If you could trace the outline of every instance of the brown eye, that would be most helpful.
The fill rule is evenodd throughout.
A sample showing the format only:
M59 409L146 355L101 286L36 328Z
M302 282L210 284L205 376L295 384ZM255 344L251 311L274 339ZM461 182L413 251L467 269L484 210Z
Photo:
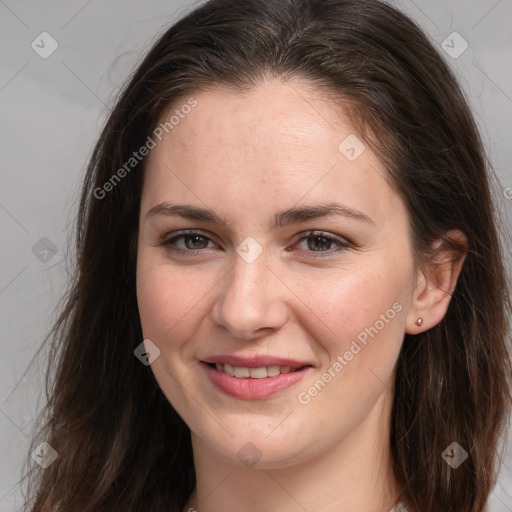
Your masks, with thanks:
M351 247L350 243L333 235L322 232L308 232L301 235L297 246L301 250L311 253L319 253L314 257L321 257L324 255L331 255L340 251L343 251ZM300 247L301 243L304 246Z
M183 238L186 247L192 250L197 249L201 249L205 248L208 244L208 239L201 235L185 235L177 238Z
M333 240L323 236L313 236L307 238L308 242L308 248L314 251L322 250L326 250L330 249L333 242Z
M207 245L213 241L207 236L199 232L182 232L162 242L160 245L164 246L167 251L176 253L191 254L197 254L205 249L212 248Z

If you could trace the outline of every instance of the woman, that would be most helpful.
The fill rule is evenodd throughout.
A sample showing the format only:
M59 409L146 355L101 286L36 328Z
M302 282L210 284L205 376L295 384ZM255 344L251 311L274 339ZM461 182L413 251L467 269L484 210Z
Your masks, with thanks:
M158 40L122 91L94 151L83 186L77 229L77 272L52 338L58 363L36 445L45 440L58 456L32 479L29 511L197 511L230 510L472 512L482 511L496 479L497 445L509 415L511 363L506 343L509 303L484 151L468 105L448 67L417 26L397 10L378 0L249 0L211 0L177 22Z

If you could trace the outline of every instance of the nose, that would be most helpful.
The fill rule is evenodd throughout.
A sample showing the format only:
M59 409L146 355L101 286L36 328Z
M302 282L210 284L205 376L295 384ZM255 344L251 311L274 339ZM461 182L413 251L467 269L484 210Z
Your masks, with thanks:
M289 312L286 299L287 288L272 269L268 266L264 253L253 262L249 263L237 255L232 269L227 273L219 284L221 290L212 310L212 320L215 325L223 327L234 337L241 340L252 340L271 333L280 329L288 322Z

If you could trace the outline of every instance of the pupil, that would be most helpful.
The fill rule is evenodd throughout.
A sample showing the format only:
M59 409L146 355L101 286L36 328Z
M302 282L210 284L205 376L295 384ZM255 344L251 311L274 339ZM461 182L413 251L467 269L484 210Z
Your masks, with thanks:
M310 237L309 241L310 240L312 239L316 241L320 240L324 242L323 243L317 244L312 244L308 242L308 247L313 250L324 249L329 249L329 247L331 240L327 239L326 237L320 236L313 236L315 237Z

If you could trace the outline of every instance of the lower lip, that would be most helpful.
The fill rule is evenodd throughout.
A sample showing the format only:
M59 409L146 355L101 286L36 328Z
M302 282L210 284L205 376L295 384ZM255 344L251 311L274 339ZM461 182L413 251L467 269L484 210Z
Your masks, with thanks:
M213 368L206 363L201 363L206 373L215 386L230 396L247 400L264 399L274 395L294 385L302 379L306 373L313 369L310 365L299 370L288 373L275 376L258 379L254 378L239 378L230 376Z

